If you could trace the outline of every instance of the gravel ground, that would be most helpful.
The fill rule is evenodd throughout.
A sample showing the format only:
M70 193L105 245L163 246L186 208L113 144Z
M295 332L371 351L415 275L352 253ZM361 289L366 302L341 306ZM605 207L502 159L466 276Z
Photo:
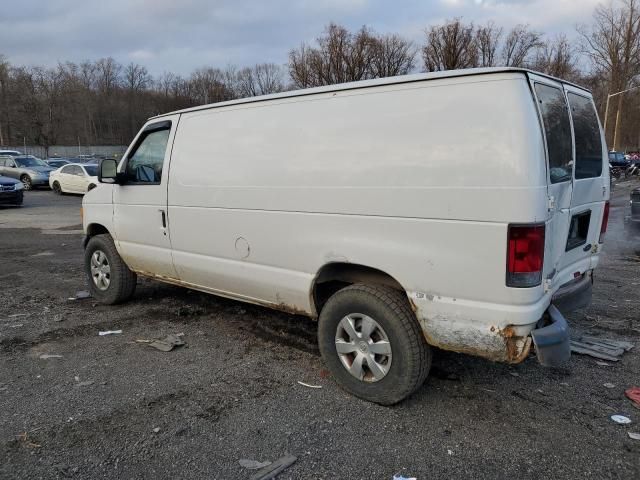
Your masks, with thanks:
M545 369L532 356L518 366L498 364L465 355L436 351L431 374L422 388L407 401L390 408L363 402L341 391L325 370L316 346L316 324L310 320L141 279L133 301L116 307L97 306L91 299L68 300L84 286L79 230L81 197L57 197L47 191L28 192L23 209L0 209L0 478L197 478L220 479L250 478L252 471L239 466L238 459L275 460L290 452L299 460L278 478L391 479L395 473L422 478L640 478L640 441L630 439L627 432L640 432L640 413L622 393L627 387L640 384L640 345L628 352L618 364L600 367L592 357L574 355L568 369ZM631 183L616 186L603 262L597 272L593 306L570 316L573 331L640 343L640 234L624 223ZM135 340L182 332L188 345L165 354ZM617 425L608 418L617 413L631 417L632 425ZM98 336L99 330L123 329L120 335ZM323 387L314 390L297 384L298 380ZM40 355L60 355L45 360Z

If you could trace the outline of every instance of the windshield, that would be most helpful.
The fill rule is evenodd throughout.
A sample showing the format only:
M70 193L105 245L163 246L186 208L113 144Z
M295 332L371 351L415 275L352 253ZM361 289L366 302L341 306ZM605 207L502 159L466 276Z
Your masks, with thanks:
M90 165L85 165L84 168L89 176L97 176L98 174L98 167L94 165L88 166Z
M624 156L625 155L619 152L610 152L609 155L609 159L615 161L621 161L625 160Z
M48 165L42 160L35 157L16 157L14 159L18 167L48 167Z

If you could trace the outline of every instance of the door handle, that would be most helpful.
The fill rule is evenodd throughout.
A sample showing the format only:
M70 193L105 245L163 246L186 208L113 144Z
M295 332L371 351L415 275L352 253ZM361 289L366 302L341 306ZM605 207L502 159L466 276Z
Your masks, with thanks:
M165 228L166 228L166 213L164 209L159 209L160 214L161 212L162 227Z

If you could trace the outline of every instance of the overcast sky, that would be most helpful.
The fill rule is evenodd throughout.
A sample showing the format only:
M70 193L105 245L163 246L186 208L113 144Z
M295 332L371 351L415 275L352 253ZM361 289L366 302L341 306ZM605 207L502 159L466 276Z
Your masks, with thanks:
M533 28L552 33L564 32L573 38L576 24L590 22L592 12L600 0L282 0L0 0L0 52L16 65L39 65L52 66L61 61L77 61L111 56L123 64L132 61L144 64L154 76L168 70L184 75L201 66L250 65L259 62L285 63L289 50L314 39L328 22L333 21L354 29L364 24L381 33L396 32L421 44L427 25L460 16L467 21L482 22L492 19L499 25L508 27L518 23L529 23Z

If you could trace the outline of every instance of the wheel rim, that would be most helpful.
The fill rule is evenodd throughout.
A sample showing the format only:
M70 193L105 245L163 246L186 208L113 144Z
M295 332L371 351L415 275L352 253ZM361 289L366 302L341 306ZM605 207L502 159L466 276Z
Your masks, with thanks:
M342 364L352 376L366 382L376 382L382 380L387 374L391 365L392 357L392 351L388 336L382 327L372 318L363 314L353 313L344 317L338 324L335 339L336 350Z
M91 257L90 266L93 283L98 289L103 291L108 289L110 284L110 267L106 254L100 250L95 250Z
M32 183L29 177L25 176L21 179L25 190L31 190L32 186Z

